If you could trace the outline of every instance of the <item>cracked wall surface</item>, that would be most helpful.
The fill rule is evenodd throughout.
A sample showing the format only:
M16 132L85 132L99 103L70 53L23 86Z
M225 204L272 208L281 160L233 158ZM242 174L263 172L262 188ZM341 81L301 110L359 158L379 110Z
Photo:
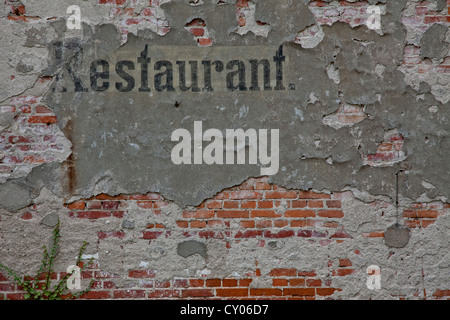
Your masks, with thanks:
M133 0L59 1L7 0L1 5L0 142L0 261L25 275L37 271L42 243L47 244L56 220L60 219L62 238L54 278L59 279L74 262L83 239L89 242L84 258L96 261L83 275L83 285L94 278L94 289L81 297L88 299L199 298L376 299L440 299L449 297L449 173L450 12L448 1L363 1ZM279 167L275 174L265 175L260 164L173 164L172 151L177 143L170 137L177 128L193 133L198 122L225 135L227 129L279 129ZM24 299L24 292L0 269L0 299ZM373 291L365 285L371 264L381 268L381 288ZM73 4L80 8L80 29L69 29L72 13L65 10ZM244 139L231 148L231 155L256 147ZM199 138L193 135L193 155Z

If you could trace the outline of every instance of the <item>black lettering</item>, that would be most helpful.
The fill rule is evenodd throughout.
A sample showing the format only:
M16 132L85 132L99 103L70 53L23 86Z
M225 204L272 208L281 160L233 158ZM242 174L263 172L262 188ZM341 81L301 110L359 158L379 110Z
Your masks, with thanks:
M98 79L108 79L109 77L109 64L107 61L103 60L96 60L91 63L90 74L91 89L95 90L96 91L104 91L108 89L109 87L109 82L105 81L101 86L98 86ZM101 65L103 69L103 72L98 72L97 69L97 65Z
M217 60L212 63L216 66L215 67L216 72L222 72L224 68L224 65L222 61L218 60Z
M202 90L207 92L211 92L214 91L211 80L211 61L207 60L203 60L202 63L204 70L204 86Z
M226 69L231 70L235 65L239 68L235 71L229 72L226 77L227 84L227 88L231 91L239 90L242 91L248 90L245 84L245 63L239 60L232 60L227 63ZM234 77L238 75L239 77L239 82L237 86L234 85Z
M198 86L198 62L196 61L189 61L189 63L191 67L191 83L190 87L186 86L186 75L185 77L186 62L184 61L176 61L177 65L179 65L179 86L181 91L189 91L191 88L192 92L199 92L200 90Z
M83 51L81 44L73 41L65 42L58 41L54 43L55 49L55 59L58 65L64 64L66 69L73 81L74 85L74 92L86 92L89 90L83 84L81 80L75 72L73 66L77 65L81 61L80 57ZM71 58L69 63L65 61L64 57L65 49L71 50L76 52L72 60ZM58 74L56 77L56 81L59 82L62 78L62 74ZM63 86L61 88L61 92L67 92L67 88Z
M156 70L160 70L162 66L166 68L167 69L163 72L159 73L154 76L155 82L154 80L155 89L160 92L165 90L170 91L175 91L175 88L173 86L173 67L171 62L166 60L162 60L164 61L159 61L155 63L154 69ZM161 85L162 79L165 75L166 80L166 84L165 85Z
M285 88L283 85L283 71L282 64L285 60L285 56L283 54L283 48L281 44L276 54L273 58L274 62L276 62L276 85L274 89L277 90L285 90Z
M127 82L127 86L125 86L120 82L116 82L115 86L118 91L123 92L127 92L132 91L135 85L135 81L133 77L129 74L124 71L123 68L125 66L130 70L134 70L135 66L133 62L132 61L124 60L126 61L121 61L117 62L115 69L116 69L116 73Z
M270 90L272 89L270 85L270 62L266 59L260 60L260 61L252 59L253 60L249 60L249 61L251 65L251 87L248 89L251 91L259 91L260 89L259 85L258 84L258 67L260 64L263 65L264 71L263 75L264 85L264 90Z
M141 52L140 57L137 58L137 62L141 64L141 85L139 89L137 90L140 92L146 92L150 91L150 89L148 85L148 65L152 59L148 57L148 45L145 45L145 49Z

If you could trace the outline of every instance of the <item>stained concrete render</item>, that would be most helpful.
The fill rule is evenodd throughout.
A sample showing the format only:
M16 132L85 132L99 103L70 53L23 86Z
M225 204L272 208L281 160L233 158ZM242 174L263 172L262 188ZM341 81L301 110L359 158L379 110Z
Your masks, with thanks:
M421 48L420 57L425 64L438 65L449 57L449 23L434 23L425 31L419 31L401 22L418 1L367 1L383 8L380 30L371 30L364 24L352 26L348 23L319 24L307 1L252 1L245 28L237 25L235 1L199 1L194 6L185 1L162 1L154 15L171 27L168 32L153 22L129 27L124 38L124 22L112 15L109 6L92 1L58 1L57 7L51 2L22 0L27 16L39 17L33 23L9 22L6 5L0 12L0 66L0 106L10 106L20 96L35 96L56 115L57 123L52 132L63 150L43 152L53 158L47 163L18 164L16 170L0 176L0 261L24 273L32 271L40 260L40 246L48 241L57 217L61 222L62 241L57 266L63 269L74 259L83 239L89 242L86 254L98 256L103 269L119 275L115 282L118 288L132 288L141 285L125 278L129 269L148 268L158 270L159 279L206 274L216 277L241 276L258 266L264 276L275 266L315 269L325 278L328 260L349 257L358 273L347 279L337 279L336 286L343 289L333 297L386 299L402 294L411 297L424 287L429 292L449 287L449 215L447 206L432 226L417 230L388 230L385 241L371 242L361 234L375 230L385 231L396 222L395 194L397 173L401 170L399 192L401 210L416 202L446 204L449 198L450 146L450 79L448 74L418 74L404 66L405 47L413 44ZM257 239L245 239L228 250L221 239L187 239L174 227L183 210L193 208L224 190L260 176L260 165L249 164L231 165L173 165L170 152L177 143L170 140L172 132L180 128L193 132L194 121L202 121L204 129L280 129L279 171L267 180L276 186L297 190L312 190L329 194L347 192L342 204L345 215L342 228L352 237L346 243L325 246L289 238L272 240L263 248L257 248ZM171 236L142 243L138 234L151 220L133 206L123 218L94 221L71 219L65 204L99 195L144 194L150 192L159 194L171 204L163 208L159 222L174 229ZM367 157L376 153L392 131L403 138L402 156L382 166L368 165ZM260 91L251 91L251 59L267 59L270 64L270 91L259 81ZM191 78L189 61L197 61L200 92L180 90L178 61L185 61L187 80ZM240 60L245 64L245 90L227 88L228 62ZM213 45L201 48L186 29L186 25L198 17L204 20ZM156 89L154 76L166 68L155 69L157 61L171 61L174 91ZM369 291L365 284L366 268L372 264L381 266L384 286L380 291ZM19 135L27 133L15 120L16 113L0 113L0 130ZM81 30L68 30L66 8L74 3L81 8ZM117 75L118 61L133 61L134 69L122 66L122 70L133 77L133 90L120 93L116 84L127 85L126 79ZM357 120L351 123L340 123L340 110L345 107L361 110ZM98 241L98 230L105 232L124 230L124 238ZM40 207L36 220L24 221L19 218L32 204ZM206 81L202 61L210 61L212 91L203 90ZM149 83L142 84L142 53L145 49L148 59ZM312 30L319 33L302 43L296 39L299 33ZM126 1L138 11L146 9L143 1ZM271 285L263 275L253 286L264 288ZM432 1L436 11L446 10L446 1ZM99 63L93 71L92 62L100 60L108 62L109 75ZM283 71L283 89L276 90L279 68ZM277 70L277 51L284 58ZM8 155L9 150L0 150L0 159ZM232 77L234 86L240 81L237 73ZM323 1L338 8L338 1ZM162 85L167 84L166 74L161 79ZM223 70L218 66L215 61L223 61ZM147 85L149 91L138 91ZM100 90L107 81L108 89ZM382 202L387 208L377 207Z

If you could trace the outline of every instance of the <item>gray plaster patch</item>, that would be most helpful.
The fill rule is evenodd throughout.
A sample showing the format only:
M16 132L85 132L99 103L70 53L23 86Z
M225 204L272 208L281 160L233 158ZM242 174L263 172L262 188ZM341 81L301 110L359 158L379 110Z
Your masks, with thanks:
M197 254L201 255L203 258L207 259L207 249L205 244L201 242L194 240L190 240L179 243L177 247L177 254L185 258L192 255Z
M135 226L135 224L133 220L131 219L125 219L122 223L122 227L126 229L133 229Z
M395 224L391 226L384 232L384 240L386 245L390 247L401 248L405 247L408 243L409 242L410 234L409 228Z
M14 181L10 180L0 185L0 206L12 212L16 212L20 209L32 203L32 198L34 194L32 186L24 182L20 181Z
M59 220L59 217L57 213L49 213L51 214L47 214L41 221L42 224L49 227L55 227L57 224Z
M430 26L425 32L420 41L421 49L420 54L421 58L430 58L441 59L445 57L448 53L450 44L446 40L446 34L448 30L448 26L443 24L439 24L435 23Z

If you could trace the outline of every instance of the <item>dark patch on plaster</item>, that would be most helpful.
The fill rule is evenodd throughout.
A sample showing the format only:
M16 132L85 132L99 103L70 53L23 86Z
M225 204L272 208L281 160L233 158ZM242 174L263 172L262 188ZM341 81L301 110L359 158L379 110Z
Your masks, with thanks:
M427 58L443 59L448 53L450 44L444 40L449 27L443 24L439 24L435 23L430 26L425 32L420 41L421 50L420 55L422 59Z

